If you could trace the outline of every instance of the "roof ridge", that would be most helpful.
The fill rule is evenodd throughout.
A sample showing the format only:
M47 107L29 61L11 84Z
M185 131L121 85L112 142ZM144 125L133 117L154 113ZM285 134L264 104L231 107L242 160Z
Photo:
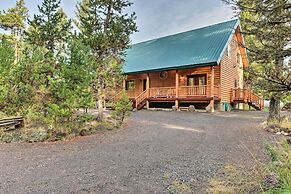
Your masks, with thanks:
M177 33L164 36L148 40L133 44L131 45L133 46L146 43L153 41L162 39L167 38L169 37L178 35L190 32L197 30L199 30L210 27L223 24L228 23L233 21L237 21L239 20L237 17L236 19L232 19L227 21L217 23L206 26L201 27L190 30L189 30L182 32Z

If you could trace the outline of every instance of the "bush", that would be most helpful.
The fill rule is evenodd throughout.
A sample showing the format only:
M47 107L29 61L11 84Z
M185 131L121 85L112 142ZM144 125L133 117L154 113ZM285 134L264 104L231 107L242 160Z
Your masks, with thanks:
M33 131L27 134L25 134L21 136L21 140L25 142L43 142L47 140L48 138L49 137L47 132L43 131Z
M118 126L122 125L122 124L124 121L125 117L130 115L130 111L132 111L132 103L125 93L126 92L123 92L120 99L113 105L114 110L111 114L112 117L115 121L115 125Z
M79 115L75 118L69 122L57 123L54 122L48 126L48 123L46 119L50 120L50 118L45 118L41 117L41 114L35 113L31 110L28 114L30 119L26 119L26 127L18 130L16 129L9 131L4 131L0 128L0 141L8 143L15 142L27 142L31 143L33 142L56 141L61 141L71 139L77 136L86 136L90 135L95 134L99 131L105 131L114 129L116 127L112 123L108 122L99 122L96 120L96 116L92 116L87 114L83 114Z

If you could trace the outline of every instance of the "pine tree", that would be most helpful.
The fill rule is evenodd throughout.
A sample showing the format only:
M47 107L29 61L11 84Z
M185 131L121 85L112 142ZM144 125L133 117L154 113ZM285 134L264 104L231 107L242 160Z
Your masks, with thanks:
M29 29L25 32L26 36L26 41L31 45L38 47L43 47L47 50L45 54L47 58L46 65L43 70L46 74L46 87L48 88L50 78L52 78L57 74L60 68L58 62L62 56L61 54L65 54L65 48L68 40L71 34L71 22L63 11L60 6L60 0L44 0L41 5L38 6L39 14L34 16L33 20L29 20Z
M130 110L131 112L133 108L131 100L128 98L125 92L126 91L123 91L121 97L114 105L114 110L111 114L112 118L115 119L116 125L116 126L120 126L123 123L126 116L130 116Z
M14 57L13 45L7 40L3 37L0 41L0 109L2 112L7 102L7 89L10 83L9 84L9 80L7 76L9 74L11 66L13 65L14 59L15 55Z
M17 35L21 35L21 34L25 27L25 21L27 20L28 14L28 10L25 6L25 4L24 0L19 0L16 2L16 6L7 10L0 14L0 27L4 29L5 30L10 30L12 34Z
M28 15L28 10L25 6L25 4L24 0L17 0L16 5L15 7L11 8L6 11L3 11L3 13L0 13L0 28L4 29L5 30L9 30L11 33L12 37L14 40L15 63L19 60L20 50L22 39L22 34L25 28L25 23L27 19Z
M31 44L38 46L43 46L49 50L52 54L58 55L62 51L66 41L68 40L72 26L71 25L71 20L69 20L64 12L60 6L60 0L44 0L41 5L38 6L39 13L38 15L34 15L33 19L28 22L30 26L26 33L27 41Z
M290 46L291 28L290 24L291 6L290 1L286 0L269 0L265 1L257 0L226 0L225 2L232 5L235 11L239 15L243 28L243 33L246 38L246 42L243 46L247 49L250 57L251 65L248 71L249 75L253 77L259 89L271 100L270 107L270 111L268 120L272 121L274 120L278 121L280 117L280 100L291 95L291 71L290 54L291 50Z
M34 15L33 19L28 21L29 27L25 34L25 39L28 44L28 48L26 53L28 60L30 55L34 55L39 56L40 61L34 61L39 66L35 68L37 72L36 76L39 76L38 85L36 93L36 101L40 103L39 108L39 112L43 113L46 118L52 117L54 116L49 114L50 107L57 103L66 101L68 99L60 99L59 97L64 88L61 88L58 94L55 89L56 84L56 80L61 80L60 76L62 64L64 61L64 57L66 53L66 46L71 34L71 20L69 20L60 6L60 0L44 0L41 5L38 5L39 14ZM43 60L42 56L35 52L40 50L44 53L45 58ZM60 112L56 111L54 112L59 115Z
M113 82L113 79L118 77L122 73L121 57L124 53L124 50L128 48L130 44L130 35L137 30L135 22L136 17L134 13L130 14L124 13L124 10L132 5L128 0L83 0L77 7L77 19L76 23L80 31L80 33L85 44L89 46L95 63L94 72L96 77L91 85L96 97L97 102L98 100L98 110L100 119L103 120L103 104L105 88Z

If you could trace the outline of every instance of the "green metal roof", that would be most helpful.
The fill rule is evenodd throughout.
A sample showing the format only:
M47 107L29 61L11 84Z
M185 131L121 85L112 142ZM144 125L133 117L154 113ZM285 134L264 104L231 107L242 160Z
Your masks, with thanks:
M126 51L124 70L126 74L147 72L156 71L176 69L182 69L201 66L217 65L220 61L227 46L239 24L238 19L225 22L201 28L186 32L173 35L152 40L132 45L132 47Z

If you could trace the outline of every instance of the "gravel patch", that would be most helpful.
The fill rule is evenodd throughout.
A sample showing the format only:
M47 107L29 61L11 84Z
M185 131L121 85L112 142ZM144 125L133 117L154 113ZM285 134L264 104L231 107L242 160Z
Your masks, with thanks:
M240 112L207 114L206 113L169 112L141 111L136 113L128 120L125 129L103 133L88 137L78 138L72 141L55 143L23 144L0 144L0 193L167 193L172 181L180 181L191 186L193 193L204 193L210 179L226 164L239 164L247 167L253 165L257 159L266 160L264 149L264 143L275 140L274 136L262 130L258 126L266 117L265 113L259 112Z

